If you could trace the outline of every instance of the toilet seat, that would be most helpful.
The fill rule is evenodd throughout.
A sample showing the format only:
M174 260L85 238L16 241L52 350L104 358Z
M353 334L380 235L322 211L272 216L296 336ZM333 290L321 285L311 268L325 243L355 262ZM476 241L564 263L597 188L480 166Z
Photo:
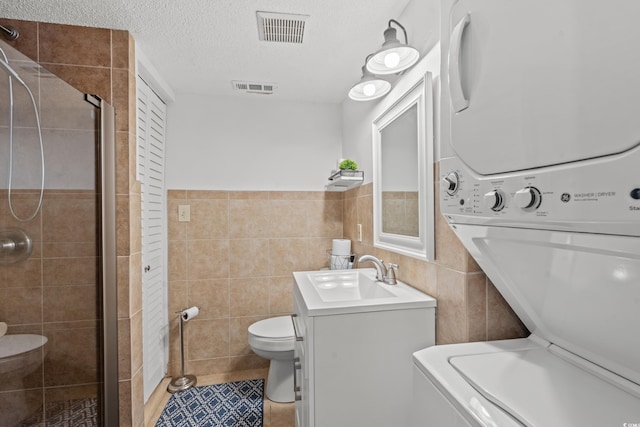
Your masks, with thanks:
M0 337L0 359L16 356L36 350L40 349L42 347L47 343L48 339L44 336L32 334L15 334L11 335L7 335Z
M293 351L295 339L292 321L290 316L280 316L262 320L254 323L248 327L250 345L261 350L272 351Z
M257 337L276 339L293 339L294 333L291 317L289 316L280 316L266 319L256 322L249 326L248 332Z

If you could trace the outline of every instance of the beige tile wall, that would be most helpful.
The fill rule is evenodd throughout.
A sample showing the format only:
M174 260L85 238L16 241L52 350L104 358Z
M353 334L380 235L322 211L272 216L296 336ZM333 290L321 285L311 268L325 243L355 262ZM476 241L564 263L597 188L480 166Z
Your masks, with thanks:
M194 305L201 307L200 316L185 325L185 348L186 370L196 376L267 367L269 362L253 354L247 344L247 326L258 320L292 312L293 271L314 270L328 266L326 251L331 248L331 238L343 237L351 239L354 251L359 254L369 253L400 265L399 278L438 299L438 344L509 338L525 336L527 331L458 240L440 214L436 226L436 262L425 262L373 248L373 210L372 183L343 193L305 192L242 192L170 190L168 196L169 276L171 334L171 375L179 374L179 348L177 310ZM178 222L178 205L190 205L191 222ZM363 242L356 242L356 224L363 224Z
M339 193L311 192L241 192L169 190L168 195L169 272L169 281L171 332L171 374L176 375L179 371L178 321L175 312L182 308L197 305L200 309L199 317L185 324L185 347L186 369L197 376L266 367L269 362L251 353L247 343L247 328L251 323L265 318L292 313L293 289L291 272L319 269L328 265L326 250L331 248L331 239L342 237L343 196ZM178 205L190 205L191 222L178 222Z
M97 95L113 106L116 112L116 158L117 224L119 348L120 408L120 426L141 426L144 421L144 409L142 383L142 298L141 283L140 186L135 177L135 42L127 31L83 27L26 21L0 19L0 23L18 28L21 34L20 39L10 43L17 49L82 92ZM77 294L64 292L54 296L57 305L47 313L55 319L75 318L74 311L66 309L77 299ZM68 263L64 262L42 268L59 269L68 269L75 265L68 275L75 277L79 267L75 261ZM75 245L57 245L57 251L75 250L79 247ZM21 298L32 300L23 289ZM44 242L43 247L48 248L48 243ZM58 252L59 257L65 253Z
M8 324L10 333L33 333L47 336L48 342L39 356L40 365L22 379L22 372L5 374L0 382L0 413L2 418L9 416L17 422L34 414L45 403L55 399L63 393L72 393L79 397L95 396L98 382L96 359L96 306L85 301L95 301L96 275L96 229L87 225L96 211L96 197L94 191L45 191L41 210L35 218L27 223L18 222L10 215L7 199L7 190L0 193L0 227L23 229L32 239L34 248L31 257L23 262L0 266L0 319ZM38 204L39 192L26 190L13 190L12 204L16 213L22 218L29 217ZM76 244L83 249L77 252L72 249ZM23 398L26 406L16 404ZM77 223L77 227L68 227L71 222Z

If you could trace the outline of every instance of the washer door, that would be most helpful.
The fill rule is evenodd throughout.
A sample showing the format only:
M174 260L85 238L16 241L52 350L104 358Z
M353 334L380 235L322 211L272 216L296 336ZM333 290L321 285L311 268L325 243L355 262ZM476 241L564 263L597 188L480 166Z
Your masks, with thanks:
M575 233L455 224L454 231L487 275L532 333L603 367L640 385L640 341L632 335L640 329L640 312L637 305L640 300L640 238L636 237Z
M624 152L640 143L640 105L640 55L634 54L640 41L640 26L636 23L640 12L640 2L633 0L618 0L612 3L595 0L486 0L482 1L460 0L454 5L450 18L450 47L442 61L449 64L448 80L451 97L451 143L456 154L475 172L486 175L536 168Z

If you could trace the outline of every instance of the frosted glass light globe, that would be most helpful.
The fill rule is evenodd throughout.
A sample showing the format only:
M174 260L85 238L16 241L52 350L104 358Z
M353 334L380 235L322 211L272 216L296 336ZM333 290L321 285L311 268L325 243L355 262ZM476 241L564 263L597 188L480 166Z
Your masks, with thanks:
M389 52L384 58L384 63L386 67L390 68L394 68L399 65L400 59L400 55L396 52Z
M364 95L369 96L373 95L375 93L376 89L374 84L373 83L369 83L365 85L362 90L363 90Z

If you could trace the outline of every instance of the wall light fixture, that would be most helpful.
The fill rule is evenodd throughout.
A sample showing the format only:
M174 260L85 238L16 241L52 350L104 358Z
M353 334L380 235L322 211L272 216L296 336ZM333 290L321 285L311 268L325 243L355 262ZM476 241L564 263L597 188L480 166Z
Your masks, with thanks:
M391 19L388 24L388 28L384 32L384 36L385 40L381 48L372 55L367 61L366 66L368 71L377 75L386 75L399 73L407 69L416 63L419 58L419 51L413 47L408 45L407 33L405 29L398 21ZM397 30L390 25L393 23L401 28L404 34L405 43L401 43L397 37Z
M366 65L362 66L362 77L359 82L354 85L350 90L348 95L352 99L358 101L369 101L383 96L387 94L391 88L390 82L375 76L367 70Z

